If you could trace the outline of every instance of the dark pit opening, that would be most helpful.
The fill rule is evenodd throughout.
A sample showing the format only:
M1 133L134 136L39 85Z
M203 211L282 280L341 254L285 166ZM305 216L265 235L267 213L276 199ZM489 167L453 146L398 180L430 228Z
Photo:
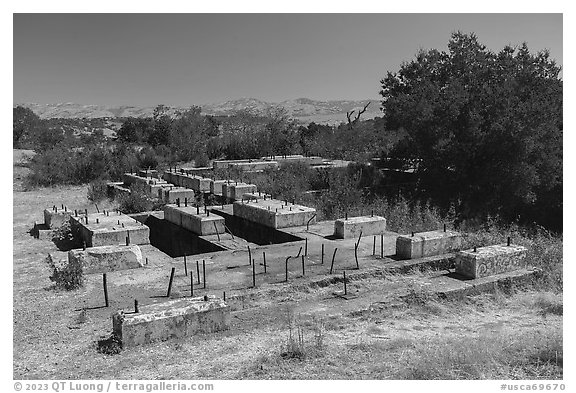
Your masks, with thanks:
M214 209L210 211L223 217L224 217L227 230L231 232L235 236L245 239L246 241L260 245L266 245L286 243L304 240L303 238L294 235L283 231L268 227L264 225L247 220L219 210Z
M139 215L130 215L135 219L150 227L150 244L172 257L181 257L185 255L192 255L211 252L223 251L225 249L202 238L196 234L175 224L151 214L143 214Z

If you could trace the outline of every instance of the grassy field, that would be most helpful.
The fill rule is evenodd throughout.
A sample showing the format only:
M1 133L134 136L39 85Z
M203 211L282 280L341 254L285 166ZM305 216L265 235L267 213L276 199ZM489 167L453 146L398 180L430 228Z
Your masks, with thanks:
M563 375L562 293L554 288L519 291L510 296L499 293L476 296L457 302L417 296L403 300L384 289L394 285L408 286L418 278L410 275L367 279L350 283L352 288L366 295L347 301L330 296L338 288L328 287L302 290L278 289L234 305L231 329L225 332L166 342L124 351L114 356L97 352L97 340L110 334L113 307L81 311L82 307L102 302L96 295L100 276L89 276L83 288L70 292L54 289L44 257L57 249L51 241L34 239L29 233L35 221L41 222L43 208L64 203L75 208L89 207L86 185L26 191L15 186L13 233L13 346L14 350L13 375L15 379L391 379L560 379ZM121 291L131 278L127 274L122 281L111 279L112 290ZM22 176L21 167L15 174L15 185ZM303 340L298 340L298 332L302 332Z

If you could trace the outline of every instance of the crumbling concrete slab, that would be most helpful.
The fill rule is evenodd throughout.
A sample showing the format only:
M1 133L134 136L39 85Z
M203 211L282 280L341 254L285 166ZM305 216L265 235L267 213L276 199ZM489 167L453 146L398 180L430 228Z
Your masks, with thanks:
M244 194L249 193L253 193L257 192L257 187L253 184L238 182L230 183L226 183L222 185L222 195L231 200L235 201L242 200Z
M52 229L59 228L65 223L69 222L70 216L74 213L64 209L53 208L49 209L44 209L44 223L48 229Z
M472 250L459 251L456 255L456 273L469 278L480 278L525 268L527 251L525 247L518 245L512 245L508 246L504 244L477 248L476 251Z
M350 217L347 219L337 219L334 224L334 233L335 237L343 239L348 238L357 238L362 231L363 236L374 235L380 235L386 231L386 218L379 216L361 216L359 217Z
M70 221L73 233L78 236L84 241L87 247L91 247L126 244L126 239L128 236L131 244L149 244L149 228L141 223L126 215L115 212L92 213L87 216L71 216Z
M139 246L134 245L123 246L119 245L113 246L104 246L87 248L86 250L78 249L69 251L68 256L69 263L80 263L83 269L83 272L88 274L95 273L104 273L119 270L138 268L143 266L143 260L141 251Z
M186 338L201 333L211 333L230 329L230 308L222 299L211 296L206 299L199 297L178 299L156 304L139 306L139 313L125 312L121 310L112 315L113 333L121 342L124 349L159 341L163 341L173 338Z
M196 192L205 193L209 193L210 191L210 187L212 179L199 176L190 176L189 178L189 182L190 186L188 187Z
M309 221L313 225L316 221L316 210L312 208L300 205L288 204L282 201L273 199L259 199L258 202L234 202L233 207L233 214L238 217L276 229L298 226L305 226Z
M408 235L402 235L397 238L397 243L396 248L397 252L397 256L403 259L412 259L444 254L459 250L462 245L462 237L460 233L455 231L431 231L427 232L414 233L414 236Z
M200 211L195 207L190 206L186 207L185 206L165 205L163 209L164 211L164 216L166 220L182 227L198 235L202 236L216 234L221 234L225 232L225 219L219 215L206 213Z

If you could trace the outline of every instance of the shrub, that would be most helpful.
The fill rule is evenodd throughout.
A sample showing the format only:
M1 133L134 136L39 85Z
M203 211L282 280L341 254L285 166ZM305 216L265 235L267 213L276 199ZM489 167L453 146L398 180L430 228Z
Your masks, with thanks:
M88 189L87 196L88 200L96 203L108 198L107 182L102 180L94 180L89 184Z
M122 212L126 214L136 213L154 210L159 210L166 204L156 198L150 197L145 185L141 184L133 184L130 189L131 189L130 194L123 194L119 196L119 207Z
M60 251L67 251L72 249L81 247L82 243L79 236L75 235L71 229L71 225L69 221L65 221L62 225L54 230L52 234L52 240Z
M51 281L55 282L57 288L68 290L73 290L82 287L84 283L84 277L81 263L76 258L72 261L68 260L68 259L60 261L54 261L53 257L49 254L45 260L52 272L50 279Z

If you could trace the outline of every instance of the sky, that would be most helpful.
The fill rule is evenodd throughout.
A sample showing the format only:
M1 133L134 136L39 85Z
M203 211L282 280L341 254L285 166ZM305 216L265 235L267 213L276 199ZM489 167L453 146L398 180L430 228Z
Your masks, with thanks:
M526 42L533 53L546 48L559 65L563 64L562 14L13 14L13 103L47 103L70 102L81 104L150 106L160 104L179 106L198 105L248 97L274 102L303 97L322 100L349 99L379 99L380 81L388 71L396 72L403 61L410 61L419 49L435 48L446 51L451 32L475 32L480 42L496 52L506 45Z

